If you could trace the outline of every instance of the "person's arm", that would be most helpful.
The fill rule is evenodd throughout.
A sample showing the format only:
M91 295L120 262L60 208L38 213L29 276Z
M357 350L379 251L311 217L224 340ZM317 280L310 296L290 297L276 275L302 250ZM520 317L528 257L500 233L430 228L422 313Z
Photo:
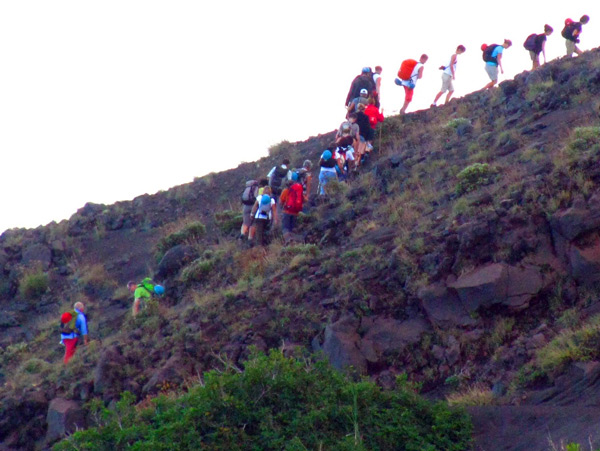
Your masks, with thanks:
M252 208L251 215L251 216L253 219L258 209L258 197L257 200L254 204Z
M272 215L274 223L278 223L277 206L275 202L273 205L272 203Z
M380 75L377 79L376 84L376 92L379 93L380 93L381 80L381 76Z
M502 61L502 53L498 53L497 58L498 67L499 67L502 74L505 72L503 72Z
M83 315L79 314L76 322L76 326L82 336L83 336L85 345L88 345L89 341L88 335L87 320Z
M312 175L311 173L307 173L306 178L306 190L305 197L306 201L308 201L311 190L312 179Z
M420 68L419 67L418 75L418 79L421 79L423 75L424 66L422 64Z
M452 79L455 80L455 66L457 58L457 54L453 54L450 61L450 67L451 71Z
M545 39L542 43L542 51L544 62L544 64L546 64L546 60L545 47L546 41Z

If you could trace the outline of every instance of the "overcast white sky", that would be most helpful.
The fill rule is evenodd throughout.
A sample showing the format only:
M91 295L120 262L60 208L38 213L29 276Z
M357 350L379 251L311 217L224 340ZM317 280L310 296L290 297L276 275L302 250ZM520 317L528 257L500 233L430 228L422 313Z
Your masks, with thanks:
M0 232L11 227L32 227L67 218L88 201L108 204L192 181L194 177L236 166L240 161L253 161L265 155L269 146L284 140L295 141L336 129L345 114L343 104L351 81L363 66L383 65L382 103L387 116L398 110L403 101L403 90L392 83L401 61L427 52L430 58L409 111L428 107L441 86L439 66L446 63L458 43L467 46L467 52L459 58L456 86L457 97L478 89L487 83L479 48L482 43L501 42L505 37L513 40L514 46L506 51L503 61L507 79L531 66L522 44L529 33L541 33L545 22L556 28L547 45L548 60L564 55L564 39L559 35L565 18L591 15L590 23L584 27L580 48L589 49L600 45L600 2L587 0L568 3L561 1L530 2L510 0L487 5L475 1L419 2L337 0L292 2L263 0L202 1L106 0L0 0L0 145L2 172L0 179Z

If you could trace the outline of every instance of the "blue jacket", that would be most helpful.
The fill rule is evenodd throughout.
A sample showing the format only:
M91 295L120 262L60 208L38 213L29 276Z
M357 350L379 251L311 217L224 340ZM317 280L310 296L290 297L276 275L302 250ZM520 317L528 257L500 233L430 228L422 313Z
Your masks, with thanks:
M79 333L73 332L69 334L61 333L61 344L62 340L76 338L82 335L84 336L88 334L87 320L84 313L76 309L75 310L78 315L76 321L75 326L79 331Z

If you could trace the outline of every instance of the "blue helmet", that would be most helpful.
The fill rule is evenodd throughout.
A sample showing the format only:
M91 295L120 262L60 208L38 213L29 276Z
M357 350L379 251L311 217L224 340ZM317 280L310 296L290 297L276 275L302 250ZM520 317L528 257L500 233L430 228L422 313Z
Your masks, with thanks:
M325 150L323 153L322 158L326 161L332 158L332 152L329 150Z
M163 295L165 292L165 288L161 285L156 285L155 284L154 289L155 294L159 295Z
M297 172L292 172L291 179L293 181L298 181L298 179L299 177Z
M266 205L271 203L271 198L270 196L265 194L265 195L262 196L261 201L261 205Z

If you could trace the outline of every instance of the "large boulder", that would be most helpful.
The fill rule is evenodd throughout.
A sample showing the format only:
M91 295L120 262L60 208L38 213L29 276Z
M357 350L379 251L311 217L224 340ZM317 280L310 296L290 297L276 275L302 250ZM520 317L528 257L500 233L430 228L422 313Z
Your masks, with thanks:
M494 305L503 305L515 311L527 308L532 297L538 294L543 287L543 280L540 270L536 267L520 267L512 266L502 263L493 263L478 268L462 276L448 286L456 291L465 308L471 313L481 308L488 308Z
M125 378L124 369L126 360L118 346L110 346L104 350L94 371L94 393L102 395L106 399L116 398L122 389Z
M458 326L471 326L477 322L469 316L469 312L465 307L456 293L449 290L441 284L433 284L419 290L418 295L423 309L426 313L428 318L433 325L443 328L450 328Z
M600 196L594 194L587 204L580 198L572 207L555 213L551 219L550 223L553 229L566 239L570 241L587 232L600 228Z
M373 322L363 337L361 344L361 349L365 349L374 350L378 357L402 351L408 345L417 343L421 338L422 335L430 329L426 321L419 318L401 321L391 318L377 317ZM370 354L364 353L367 357ZM369 358L370 362L373 359Z
M352 317L345 317L333 324L328 325L325 330L324 342L322 346L322 350L334 367L340 369L347 369L351 366L358 374L365 374L367 369L366 360L360 349L360 336L357 331L359 324L359 320Z
M59 398L55 398L50 403L47 415L47 429L46 440L49 444L63 437L68 433L71 433L86 426L85 415L83 408L76 401Z
M584 247L579 247L575 245L570 245L568 255L569 259L570 271L573 278L579 282L588 284L592 284L600 280L600 239L596 238L592 243Z
M177 273L181 268L198 257L198 253L194 247L187 245L177 245L168 250L159 263L156 278L160 280Z
M183 383L188 372L181 356L177 354L170 357L164 365L159 370L155 371L143 388L141 392L145 395L156 394L162 389L168 386L172 387L176 387Z

